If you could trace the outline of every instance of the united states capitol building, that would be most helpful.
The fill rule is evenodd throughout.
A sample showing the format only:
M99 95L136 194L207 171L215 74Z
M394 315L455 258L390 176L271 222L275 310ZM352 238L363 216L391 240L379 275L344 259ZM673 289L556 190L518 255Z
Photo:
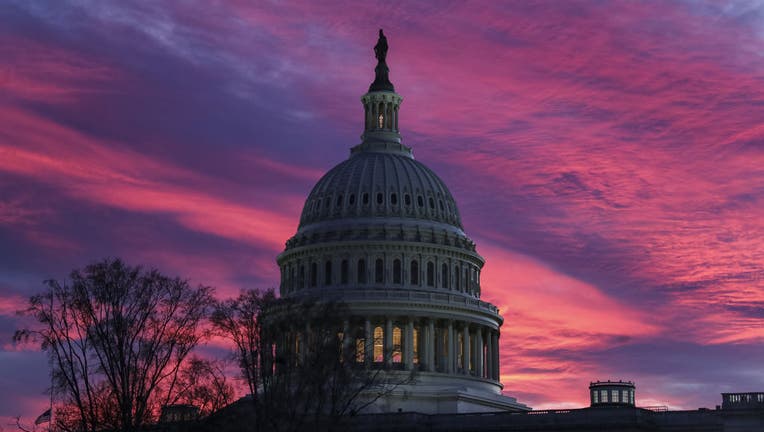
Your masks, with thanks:
M392 373L417 370L416 383L399 386L388 396L379 400L371 409L382 412L413 411L431 414L503 411L526 411L530 408L501 393L499 343L502 318L496 306L481 300L480 276L484 261L463 228L456 202L445 183L429 168L415 159L411 148L403 144L400 133L402 97L394 89L386 62L387 42L381 31L375 50L378 61L374 81L362 98L364 130L361 143L351 148L349 158L333 168L319 180L306 200L296 234L286 242L286 249L277 259L281 272L280 294L285 298L305 296L341 300L351 311L343 330L356 350L354 360L369 367L381 367Z

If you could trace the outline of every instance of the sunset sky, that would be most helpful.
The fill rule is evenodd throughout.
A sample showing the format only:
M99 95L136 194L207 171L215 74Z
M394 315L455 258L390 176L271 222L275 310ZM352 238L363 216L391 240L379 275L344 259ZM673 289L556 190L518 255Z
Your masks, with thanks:
M0 5L0 419L18 415L33 418L47 407L48 368L44 355L32 345L13 346L10 335L23 323L15 313L49 278L64 279L70 270L114 255L216 288L219 297L235 296L240 289L275 287L279 278L274 258L296 229L304 198L323 173L346 158L363 130L361 96L372 82L377 31L383 27L389 43L390 78L403 98L399 123L404 143L447 183L459 206L464 227L487 262L483 275L483 298L499 306L505 319L501 335L502 380L506 393L537 409L587 406L590 380L620 379L636 381L638 405L693 409L721 404L721 391L764 391L764 4L760 1L659 1L435 2L304 3L257 1L122 2L18 0Z

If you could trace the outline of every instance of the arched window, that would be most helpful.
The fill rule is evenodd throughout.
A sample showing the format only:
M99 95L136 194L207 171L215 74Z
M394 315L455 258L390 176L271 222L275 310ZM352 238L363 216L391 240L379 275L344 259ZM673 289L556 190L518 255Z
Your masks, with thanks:
M369 194L366 192L364 192L362 196L362 202L364 205L368 205L369 203Z
M459 266L456 267L455 276L455 288L457 291L461 291L461 270Z
M397 195L396 193L392 193L390 197L390 201L392 205L397 205Z
M395 259L393 265L393 283L396 284L401 284L402 282L402 275L401 262L399 259Z
M332 263L329 259L325 264L324 279L324 285L331 285L332 283Z
M300 289L305 288L305 266L301 264L299 274L299 279L298 283Z
M411 204L411 196L409 194L405 194L404 197L404 202L406 206L410 206Z
M427 265L426 281L428 286L434 287L435 283L434 282L434 265L432 262L428 262Z
M366 282L366 264L364 259L360 259L357 264L357 282L360 284L365 284Z
M356 363L365 363L366 341L364 333L361 328L357 333L355 350L356 352Z
M317 285L317 272L318 274L317 267L317 263L313 262L315 263L311 263L310 274L310 286L312 287L316 287Z
M348 260L344 258L341 262L341 284L344 284L343 285L348 283L348 275L349 271Z
M424 205L423 197L421 195L417 197L417 203L419 207L423 207Z
M435 209L435 206L434 201L432 197L430 197L429 200L429 206L431 209Z
M448 265L444 263L442 265L442 275L441 281L443 288L448 289L449 289L449 272Z
M383 204L384 200L384 194L378 191L376 201L377 199L377 204Z
M402 359L402 331L400 327L396 326L393 327L392 340L393 344L391 356L393 363L401 363Z
M373 362L382 362L384 359L384 341L383 330L381 326L374 327L373 344Z
M384 263L383 259L379 258L378 258L375 263L375 282L378 283L383 283L384 281Z
M413 260L411 261L410 270L410 275L411 285L419 285L419 273L418 262L417 260Z
M343 199L343 195L341 194L339 194L337 198L336 206L339 207L341 207Z

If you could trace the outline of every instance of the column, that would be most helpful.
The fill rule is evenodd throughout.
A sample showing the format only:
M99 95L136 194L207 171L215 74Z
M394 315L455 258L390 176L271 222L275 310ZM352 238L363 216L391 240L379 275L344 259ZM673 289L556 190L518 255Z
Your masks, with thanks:
M384 363L386 368L390 368L392 360L392 348L393 350L392 341L392 321L389 317L385 319L384 337L383 347L384 345L383 355Z
M471 358L470 341L469 324L465 322L464 324L463 331L463 374L469 375L470 370Z
M494 372L494 368L493 343L492 334L491 330L487 330L486 337L486 346L487 344L486 353L486 378L493 379Z
M449 319L447 327L447 335L448 339L446 345L447 349L446 372L450 374L454 372L455 358L455 346L453 322Z
M428 319L428 327L426 345L426 363L427 371L433 372L435 369L434 355L435 341L435 333L434 322L432 319Z
M412 317L408 317L407 322L405 335L404 340L405 347L404 350L404 354L405 370L413 370L413 356L414 346L413 342L414 324Z
M476 356L475 362L476 368L476 375L479 377L483 377L483 345L482 330L479 326L476 330L476 339L477 337L476 346L476 352L475 350Z
M494 374L495 380L499 381L500 375L500 365L499 346L498 342L499 340L499 336L498 331L494 331L492 337L493 337L494 357Z
M364 355L365 363L367 367L372 365L373 361L373 338L371 324L370 320L367 318L364 323L365 344L364 345Z

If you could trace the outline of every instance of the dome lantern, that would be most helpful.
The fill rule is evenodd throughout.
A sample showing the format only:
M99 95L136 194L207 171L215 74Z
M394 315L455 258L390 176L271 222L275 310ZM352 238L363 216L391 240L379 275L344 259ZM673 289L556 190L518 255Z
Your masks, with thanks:
M368 91L361 99L364 109L364 132L361 137L363 143L351 149L351 154L362 151L392 152L412 157L411 149L401 144L398 120L402 97L395 92L393 84L389 80L389 68L386 62L388 48L387 39L380 28L378 41L374 48L375 53L378 63L375 69L375 78Z

